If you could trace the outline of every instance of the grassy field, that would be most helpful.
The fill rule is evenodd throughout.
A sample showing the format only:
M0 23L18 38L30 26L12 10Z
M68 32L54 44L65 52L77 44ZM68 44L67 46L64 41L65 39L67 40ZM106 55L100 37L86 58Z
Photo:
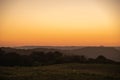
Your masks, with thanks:
M0 67L0 80L120 80L120 65L108 64L80 64L75 63L71 64L61 64L45 66L33 67Z

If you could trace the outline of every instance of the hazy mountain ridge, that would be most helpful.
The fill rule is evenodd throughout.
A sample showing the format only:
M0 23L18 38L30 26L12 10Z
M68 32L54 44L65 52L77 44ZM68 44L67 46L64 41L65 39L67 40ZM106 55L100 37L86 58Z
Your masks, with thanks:
M18 47L14 47L17 49L30 49L43 48L54 49L67 50L79 49L84 47L86 46L22 46Z
M71 55L73 55L74 52L74 55L84 55L89 58L95 58L100 55L102 55L109 59L116 60L116 61L120 61L120 51L113 47L85 47L83 48L74 50L66 51L66 54ZM64 54L64 51L63 52Z
M69 47L54 47L56 46L52 47L48 46L46 47L42 47L28 48L16 48L18 49L12 48L5 48L5 47L1 49L8 53L9 52L15 52L22 55L28 55L35 51L45 52L49 52L52 51L50 52L58 51L66 55L83 55L89 58L95 58L100 55L102 55L109 59L117 61L120 61L120 48L112 47L76 47L78 46L74 47L73 46Z

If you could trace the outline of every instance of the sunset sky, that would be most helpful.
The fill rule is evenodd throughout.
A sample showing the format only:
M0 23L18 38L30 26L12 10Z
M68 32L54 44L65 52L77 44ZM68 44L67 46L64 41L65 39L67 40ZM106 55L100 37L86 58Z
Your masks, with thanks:
M97 46L101 45L108 46L120 46L120 0L0 0L0 46L23 46L27 45L46 46Z

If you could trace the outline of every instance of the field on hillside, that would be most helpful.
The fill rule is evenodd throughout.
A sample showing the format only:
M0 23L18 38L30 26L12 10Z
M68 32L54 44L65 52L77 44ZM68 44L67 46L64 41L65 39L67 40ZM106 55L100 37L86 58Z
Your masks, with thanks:
M46 66L30 67L0 67L0 80L120 80L120 65L110 64L80 64L75 63L71 64L59 64Z

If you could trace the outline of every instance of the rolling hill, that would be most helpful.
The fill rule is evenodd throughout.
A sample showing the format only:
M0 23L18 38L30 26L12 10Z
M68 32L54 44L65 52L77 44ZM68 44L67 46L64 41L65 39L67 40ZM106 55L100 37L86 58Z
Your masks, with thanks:
M54 51L58 51L64 54L65 55L83 55L87 57L88 58L95 58L100 55L102 55L109 59L117 61L120 61L120 49L119 49L115 47L52 47L48 46L50 47L40 47L32 48L28 49L30 48L24 49L23 47L22 49L16 48L18 49L14 48L5 48L5 47L1 49L8 53L11 52L15 52L22 55L28 55L35 51L49 52L52 51L53 52Z

